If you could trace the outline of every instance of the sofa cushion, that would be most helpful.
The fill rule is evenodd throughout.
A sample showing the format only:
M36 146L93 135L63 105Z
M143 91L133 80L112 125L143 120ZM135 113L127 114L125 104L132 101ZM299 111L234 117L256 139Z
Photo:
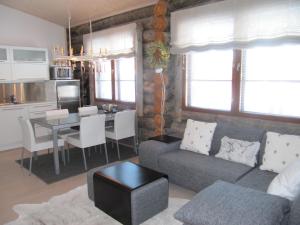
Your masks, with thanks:
M159 157L158 162L159 170L164 173L168 174L170 181L182 186L186 187L195 191L199 191L215 182L215 181L220 179L226 181L230 182L234 182L240 177L244 174L251 170L251 167L242 164L229 161L217 158L213 156L207 156L202 154L181 150L177 150L179 151L174 151L163 154Z
M217 126L215 130L211 146L210 155L214 155L218 153L221 145L221 141L224 136L226 136L230 138L241 140L252 142L260 142L262 141L265 130L257 127L249 126L241 126L237 124L229 122L219 121L218 120Z
M224 137L223 137L221 141L221 145L219 153L215 155L215 157L240 163L253 167L256 165L257 161L257 154L259 150L260 144L259 142L251 142L229 138L226 136Z
M300 194L300 160L297 160L284 169L284 170L273 179L268 188L267 193L280 196L288 199L292 201L296 199Z
M158 165L158 159L161 154L171 151L178 150L182 141L173 142L168 144L163 142L152 140L142 142L139 146L139 161L141 165L149 168L155 170L159 170Z
M290 217L289 220L289 225L299 225L300 223L300 195L292 202Z
M251 225L257 224L264 225L279 225L284 221L290 209L290 204L288 200L280 197L271 195L258 191L221 181L218 181L199 193L189 202L175 213L175 218L187 224L200 225L238 225L236 224Z
M191 151L204 154L209 155L210 148L212 140L216 125L218 124L214 123L210 123L192 120L188 118L185 130L184 135L180 148L182 149Z
M263 162L259 169L267 170L279 173L283 171L286 167L296 160L300 159L300 136L294 135L288 135L272 132L267 132L267 138L265 148L265 152L263 156Z
M255 168L240 179L238 180L236 184L238 184L242 186L258 190L266 192L269 186L269 185L272 181L277 175L277 173L272 172L268 171L264 171L257 168Z
M274 132L282 134L292 135L296 135L300 136L300 129L299 125L295 124L297 125L293 125L295 126L290 125L286 127L281 127L281 126L270 128L272 129L268 129L269 132ZM260 149L259 154L259 164L262 164L262 159L265 152L266 142L267 137L266 133L264 135L262 140Z

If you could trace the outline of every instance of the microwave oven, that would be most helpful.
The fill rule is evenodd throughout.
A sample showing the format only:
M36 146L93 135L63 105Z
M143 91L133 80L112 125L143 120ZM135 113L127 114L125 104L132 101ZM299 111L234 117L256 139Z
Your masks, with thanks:
M53 65L55 66L50 66L50 79L53 80L64 80L73 79L73 75L72 68L67 66L57 66Z

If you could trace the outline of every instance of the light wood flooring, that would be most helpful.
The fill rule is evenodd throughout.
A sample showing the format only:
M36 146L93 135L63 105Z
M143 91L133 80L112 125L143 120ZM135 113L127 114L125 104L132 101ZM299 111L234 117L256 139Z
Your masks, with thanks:
M47 184L45 183L34 175L29 176L27 170L20 168L19 164L15 163L15 160L20 158L21 149L14 149L0 152L0 224L3 224L17 218L17 214L15 214L12 208L15 204L32 203L40 203L48 200L53 196L61 194L86 183L86 173L75 176L52 184ZM195 193L172 184L170 186L170 196L174 197L190 199ZM138 157L134 157L131 161L138 162Z

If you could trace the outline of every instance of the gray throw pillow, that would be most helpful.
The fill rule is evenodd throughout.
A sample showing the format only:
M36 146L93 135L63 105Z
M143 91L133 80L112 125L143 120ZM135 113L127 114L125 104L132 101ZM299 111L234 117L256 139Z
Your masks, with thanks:
M186 224L197 225L237 225L241 224L246 225L252 225L256 224L263 225L277 225L281 223L290 210L290 202L286 199L268 194L258 191L221 181L217 181L212 185L208 187L196 195L190 202L185 205L175 213L175 218Z

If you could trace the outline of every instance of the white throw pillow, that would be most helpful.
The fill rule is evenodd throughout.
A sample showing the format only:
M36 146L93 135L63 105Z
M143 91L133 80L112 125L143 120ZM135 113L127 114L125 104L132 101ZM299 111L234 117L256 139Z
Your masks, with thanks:
M217 123L209 123L191 120L192 119L188 119L187 122L184 134L184 137L181 144L181 149L192 151L199 153L206 154L204 155L209 155L209 153L213 136Z
M219 153L214 156L220 158L227 160L240 163L245 164L249 166L254 167L257 162L257 154L259 150L260 146L260 142L251 142L228 138L230 137L224 136L221 141L221 145Z
M296 161L285 168L281 173L276 176L270 184L268 188L267 193L283 197L288 199L292 201L300 194L300 160L296 160Z
M273 132L267 132L267 139L266 141L265 152L263 156L263 161L260 167L261 170L267 170L279 173L291 163L300 158L300 136L290 135L286 135Z

